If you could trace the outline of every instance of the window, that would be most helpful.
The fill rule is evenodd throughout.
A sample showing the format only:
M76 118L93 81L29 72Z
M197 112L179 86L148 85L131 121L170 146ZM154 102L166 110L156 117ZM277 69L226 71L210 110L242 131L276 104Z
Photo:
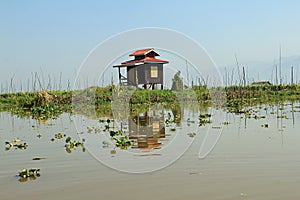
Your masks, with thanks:
M158 78L158 67L156 66L151 66L151 78Z

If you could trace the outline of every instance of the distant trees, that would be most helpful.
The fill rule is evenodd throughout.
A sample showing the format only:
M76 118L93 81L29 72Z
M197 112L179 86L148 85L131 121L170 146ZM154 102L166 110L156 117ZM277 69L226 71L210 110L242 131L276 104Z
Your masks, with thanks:
M174 76L172 80L172 85L171 89L174 90L178 90L176 91L180 90L183 90L183 78L181 77L181 73L179 70Z

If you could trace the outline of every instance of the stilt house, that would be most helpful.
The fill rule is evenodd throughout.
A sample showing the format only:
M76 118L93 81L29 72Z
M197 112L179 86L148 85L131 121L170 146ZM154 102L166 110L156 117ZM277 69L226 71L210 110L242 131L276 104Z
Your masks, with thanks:
M152 87L152 89L156 88L158 84L162 87L160 88L163 89L163 81L164 83L163 76L164 78L163 71L163 65L170 62L166 60L157 59L156 56L160 56L158 52L152 48L147 48L149 49L144 49L138 50L128 55L134 57L134 59L123 62L119 65L113 67L118 68L119 76L119 83L122 84L132 85L137 87L140 85L147 89ZM126 76L121 74L121 68L126 68L126 72L127 72Z

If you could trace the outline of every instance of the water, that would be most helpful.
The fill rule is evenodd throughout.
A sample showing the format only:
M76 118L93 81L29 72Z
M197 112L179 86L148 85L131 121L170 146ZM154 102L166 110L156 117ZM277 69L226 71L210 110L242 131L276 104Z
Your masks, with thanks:
M300 181L300 139L299 130L300 114L299 109L287 103L282 110L275 106L264 105L260 107L254 107L251 119L243 114L238 115L223 112L224 121L229 121L227 126L213 120L213 124L198 127L199 110L187 108L182 110L178 123L172 123L165 126L166 137L158 139L161 148L130 148L126 151L122 151L116 148L117 154L109 153L114 147L112 142L108 148L102 147L103 136L109 142L108 133L88 133L86 128L91 126L103 128L104 124L99 123L97 119L91 119L86 116L63 114L58 119L40 122L29 118L25 119L6 113L0 114L0 174L0 189L1 199L21 198L26 199L93 199L171 199L228 199L232 200L245 199L265 200L270 199L300 199L300 192L298 188ZM211 130L222 128L222 134L212 152L203 159L199 159L199 149L210 126ZM84 153L80 147L70 153L65 150L65 138L52 140L57 133L63 133L75 140L86 139L85 145L88 150ZM19 177L15 176L23 168L41 168L41 176L25 182L19 182ZM12 148L5 152L4 141L10 141L15 138L19 138L28 144L28 148L24 150ZM132 167L138 170L144 167L140 162L147 164L149 173L125 173L110 167L111 164L119 163L119 168ZM173 118L175 114L170 110L159 110L159 115L166 119L169 112ZM149 170L157 167L164 161L165 168L155 171ZM129 125L124 122L123 130L129 132ZM120 129L121 123L116 120L114 126ZM186 134L191 132L197 132L194 138ZM181 157L173 163L170 161L177 156ZM35 157L46 158L41 160L31 160ZM266 117L257 119L254 115ZM138 113L143 118L146 113ZM287 118L277 118L277 116L287 116ZM162 151L169 147L170 151ZM148 156L135 156L145 154ZM268 124L267 129L263 124ZM187 151L181 152L186 147ZM169 130L175 127L175 131ZM209 110L201 113L213 111Z

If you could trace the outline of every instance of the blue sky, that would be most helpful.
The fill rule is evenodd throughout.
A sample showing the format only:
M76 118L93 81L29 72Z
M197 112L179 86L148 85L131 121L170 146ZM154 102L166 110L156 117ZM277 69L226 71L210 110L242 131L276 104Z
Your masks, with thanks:
M132 29L146 27L158 27L171 29L185 34L200 43L208 52L217 65L223 66L235 63L234 55L237 54L240 62L256 61L271 62L278 57L278 48L281 43L283 56L291 56L300 55L300 28L299 24L300 16L300 1L261 1L257 0L247 1L198 1L173 1L169 0L163 1L115 1L94 1L90 0L84 1L63 1L53 0L45 1L31 0L23 1L12 0L0 2L0 65L1 69L0 82L4 84L15 74L15 80L31 78L33 72L42 72L58 78L61 72L64 79L72 79L76 71L88 54L97 44L118 33Z

